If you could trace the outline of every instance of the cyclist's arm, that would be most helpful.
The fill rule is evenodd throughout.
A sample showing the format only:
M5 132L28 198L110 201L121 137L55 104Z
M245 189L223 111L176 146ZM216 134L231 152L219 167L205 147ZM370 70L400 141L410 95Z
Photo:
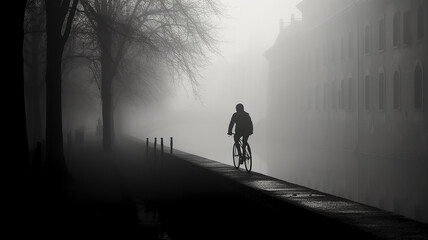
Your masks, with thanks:
M250 134L253 134L253 124L251 118L252 117L249 117L250 129Z
M236 119L235 114L233 114L229 124L228 130L228 134L230 135L232 134L232 130L234 123L235 125Z

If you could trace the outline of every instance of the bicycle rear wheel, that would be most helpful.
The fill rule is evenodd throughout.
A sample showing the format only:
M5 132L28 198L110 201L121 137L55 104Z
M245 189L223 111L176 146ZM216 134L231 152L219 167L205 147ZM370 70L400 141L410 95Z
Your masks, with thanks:
M238 169L240 165L239 158L239 153L237 148L235 144L233 144L233 163L235 168Z
M252 166L252 157L250 145L249 146L248 142L245 150L245 159L244 163L246 171L249 173L251 172Z

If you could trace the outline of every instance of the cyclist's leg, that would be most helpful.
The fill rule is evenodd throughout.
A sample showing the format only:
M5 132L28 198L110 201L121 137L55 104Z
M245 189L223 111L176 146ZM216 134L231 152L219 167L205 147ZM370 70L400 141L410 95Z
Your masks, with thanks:
M243 146L242 146L244 153L242 154L245 154L246 148L248 141L249 135L248 134L244 134L243 137Z
M241 152L241 148L239 144L239 139L240 139L242 135L238 133L235 133L234 137L235 145L238 151L239 156L241 157L242 156Z

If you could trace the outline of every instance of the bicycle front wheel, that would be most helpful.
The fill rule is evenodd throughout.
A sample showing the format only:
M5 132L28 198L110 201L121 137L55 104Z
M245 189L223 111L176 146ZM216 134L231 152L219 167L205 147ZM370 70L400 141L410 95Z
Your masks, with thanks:
M245 159L244 163L246 171L249 173L251 172L252 166L252 157L250 145L249 146L248 142L245 150Z
M233 144L233 163L235 168L238 169L240 165L239 158L239 153L237 148L235 144Z

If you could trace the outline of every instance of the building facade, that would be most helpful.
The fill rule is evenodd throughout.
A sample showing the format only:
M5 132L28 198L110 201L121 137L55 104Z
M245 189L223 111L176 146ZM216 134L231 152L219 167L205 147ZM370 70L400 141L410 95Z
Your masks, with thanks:
M405 215L428 223L428 15L428 1L420 0L331 0L327 1L305 0L297 5L302 13L302 21L293 23L282 29L274 46L265 53L270 65L270 105L269 118L273 125L286 125L282 133L272 132L278 141L300 145L299 157L304 156L306 165L297 164L302 170L292 178L305 185Z

